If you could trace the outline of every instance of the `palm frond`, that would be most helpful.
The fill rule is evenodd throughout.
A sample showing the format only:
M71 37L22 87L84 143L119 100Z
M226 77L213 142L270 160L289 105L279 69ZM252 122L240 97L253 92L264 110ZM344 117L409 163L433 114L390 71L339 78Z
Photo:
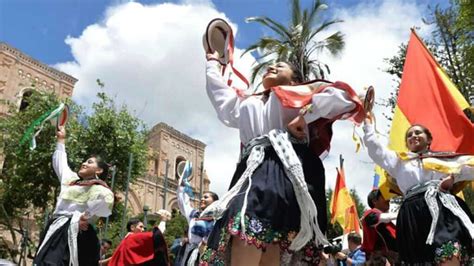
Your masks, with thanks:
M330 26L334 24L343 22L343 20L339 20L338 19L334 20L331 20L323 22L317 29L313 30L309 36L309 40L310 40L315 37L315 35L319 33L324 30L326 30Z
M301 24L301 14L300 1L298 0L292 0L291 3L292 24L293 27L295 27L300 24Z
M267 61L266 61L259 63L253 68L251 77L251 81L252 83L254 82L256 78L264 68L270 65L275 61L273 60L269 60Z
M307 18L306 22L308 27L312 27L315 23L316 22L317 14L320 12L318 11L322 11L328 8L328 6L320 1L321 0L316 0L318 1L314 1L314 3Z
M263 16L264 17L250 17L245 20L248 23L252 22L256 22L261 24L271 29L281 37L290 39L291 37L290 33L287 30L283 25L267 17Z
M326 43L326 47L325 48L329 50L329 52L333 55L339 55L343 49L345 45L344 39L344 35L340 32L337 32L333 34L325 39Z

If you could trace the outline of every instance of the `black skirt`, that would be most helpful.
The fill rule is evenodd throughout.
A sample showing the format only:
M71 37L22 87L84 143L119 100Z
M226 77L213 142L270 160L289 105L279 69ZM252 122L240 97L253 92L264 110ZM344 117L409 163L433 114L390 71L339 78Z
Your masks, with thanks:
M248 201L245 215L246 233L241 233L240 214L244 200L245 192L248 187L248 180L243 186L241 190L231 202L221 218L217 221L209 237L207 249L201 257L202 261L211 265L225 264L230 253L231 236L235 236L265 251L265 247L269 244L279 244L284 249L288 248L300 227L300 209L292 185L278 156L272 147L266 147L265 152L265 157L261 165L256 169L251 178L251 186L248 196ZM293 146L302 163L305 178L310 194L316 205L318 214L318 223L322 232L325 233L327 225L327 218L324 168L320 158L312 153L306 145L294 144ZM246 169L246 157L238 165L231 183L232 188ZM312 250L304 253L311 254L315 252L312 246ZM315 258L307 258L311 260Z
M468 231L464 226L458 217L454 215L451 211L442 205L438 196L437 199L439 210L439 216L433 240L433 244L429 245L425 243L430 230L432 219L428 206L424 198L424 193L420 193L407 199L402 203L397 220L397 241L399 249L400 261L405 265L431 265L451 258L453 255L458 256L461 261L467 260L472 252L471 244L472 240ZM473 217L468 207L464 201L457 197L456 198L459 204L472 221Z
M39 266L68 266L70 256L68 242L68 230L70 223L70 219L65 224L54 233L38 254L37 252L32 265ZM93 225L89 225L87 231L79 231L77 238L79 265L83 265L92 266L97 265L100 258L100 243ZM42 235L38 247L40 247L50 226L55 220L51 219Z

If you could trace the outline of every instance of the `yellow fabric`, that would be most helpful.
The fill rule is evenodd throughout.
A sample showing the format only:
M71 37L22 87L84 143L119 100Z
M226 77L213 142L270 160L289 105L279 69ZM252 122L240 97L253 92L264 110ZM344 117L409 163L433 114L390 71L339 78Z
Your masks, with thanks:
M398 106L396 106L394 110L394 114L391 128L389 138L390 142L389 145L389 149L400 152L404 151L408 151L407 146L406 148L405 134L408 129L411 125L410 123Z
M402 195L402 193L398 187L395 180L383 169L380 166L376 165L375 170L375 171L379 176L379 189L384 199L388 200L396 196Z
M452 82L448 76L441 68L437 68L437 71L443 82L448 89L451 95L455 100L461 108L463 110L470 107L469 103L467 101L458 89L457 89L456 85Z
M436 158L427 158L423 159L423 168L429 170L435 171L447 174L459 174L463 166L474 166L474 156L468 156L472 158L464 162L452 161L444 161L440 159Z
M333 205L333 209L331 210L332 216L331 222L333 223L338 222L341 226L345 224L346 212L346 210L350 208L353 204L353 202L349 192L345 186L344 188L340 189L338 193L337 194L337 199L334 199L335 194L336 196L336 190L333 194L333 198L331 204L332 207ZM335 200L337 201L334 205L333 202Z
M111 190L103 186L99 185L85 186L74 185L72 186L68 186L62 189L60 196L62 199L71 201L80 204L85 204L90 201L102 199L106 202L110 209L112 208L114 200L114 196Z

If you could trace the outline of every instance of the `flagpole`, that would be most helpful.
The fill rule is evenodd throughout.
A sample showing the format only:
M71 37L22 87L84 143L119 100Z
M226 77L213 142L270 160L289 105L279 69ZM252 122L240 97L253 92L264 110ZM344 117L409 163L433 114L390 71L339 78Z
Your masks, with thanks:
M125 224L126 218L127 208L128 196L130 179L131 175L131 171L133 159L133 155L134 154L130 153L129 158L129 163L127 177L126 190L124 208L122 219L122 223L120 237L122 238L124 237L124 233L126 222Z
M116 170L116 166L114 166L116 165L112 166L112 174L111 189L113 193L115 181ZM107 230L109 222L109 220L110 214L106 219L105 227L104 232L104 237L107 238Z

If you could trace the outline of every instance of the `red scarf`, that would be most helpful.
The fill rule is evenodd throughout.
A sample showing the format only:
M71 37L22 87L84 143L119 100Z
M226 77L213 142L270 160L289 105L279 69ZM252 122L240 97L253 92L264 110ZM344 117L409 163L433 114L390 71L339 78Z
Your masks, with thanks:
M340 115L334 118L330 119L321 118L308 124L310 139L310 148L314 153L315 155L319 156L326 151L329 151L332 137L332 125L334 121L341 119L348 119L359 125L365 117L364 109L361 101L352 88L346 83L338 81L333 83L331 82L320 80L315 80L301 84L302 85L310 84L318 81L326 82L327 84L320 86L317 90L311 91L309 88L307 92L295 91L287 89L285 88L289 86L282 86L272 87L271 89L277 96L284 107L289 108L301 108L311 103L313 95L321 92L328 87L333 87L345 91L349 97L354 103L357 106L349 112Z

